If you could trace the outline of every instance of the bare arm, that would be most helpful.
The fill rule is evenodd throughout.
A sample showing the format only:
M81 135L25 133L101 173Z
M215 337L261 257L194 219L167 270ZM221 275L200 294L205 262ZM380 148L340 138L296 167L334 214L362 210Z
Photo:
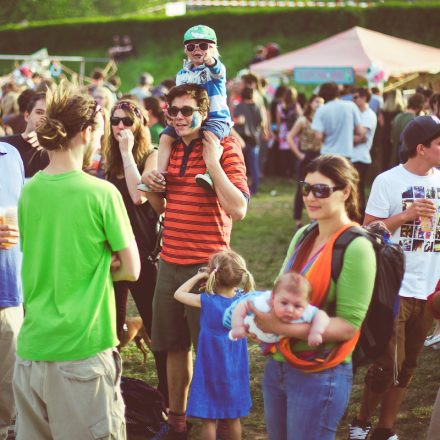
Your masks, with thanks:
M249 301L244 301L237 303L231 317L231 328L230 337L236 339L241 338L245 338L247 335L247 327L244 323L244 319L247 315L250 309L248 305Z
M330 319L328 315L322 310L318 310L315 315L311 323L310 331L308 337L308 345L313 346L317 346L322 343L322 336L325 330L330 323Z
M247 209L247 200L239 189L231 182L221 166L220 159L222 152L222 148L218 139L214 134L208 131L204 131L203 148L203 158L206 164L208 172L213 180L216 193L220 203L224 210L235 220L241 220L245 217Z
M355 126L355 130L354 131L355 135L364 136L366 133L366 128L360 124L359 124Z
M119 262L116 266L112 271L112 277L113 281L120 281L124 280L129 281L135 281L139 278L140 270L140 260L137 245L134 239L133 239L128 248L115 252Z
M365 213L364 225L368 225L370 223L378 220L383 221L391 233L393 233L402 225L418 218L424 216L432 218L436 213L436 208L434 204L431 200L423 199L415 200L409 208L403 211L388 218L382 218L373 216L369 214Z
M157 194L158 193L138 191L138 192L142 193L142 200L148 200L153 209L159 214L163 213L165 209L165 199L162 197L158 197ZM143 171L143 175L157 169L158 152L155 151L149 155L145 163L145 166Z
M137 184L140 182L141 178L137 165L133 156L134 138L133 134L129 129L125 129L120 132L118 136L119 148L122 158L124 175L130 196L134 204L138 205L144 203L146 199L141 192L137 190Z
M208 273L205 271L199 271L192 277L180 286L175 293L174 296L175 299L180 302L187 305L200 308L201 306L201 299L200 294L194 294L189 291L194 287L196 283L203 279L207 279Z
M318 142L323 143L325 138L324 133L322 132L315 131L315 138Z
M303 160L305 156L305 155L299 148L295 141L295 137L300 135L304 127L304 121L301 121L301 119L298 119L295 123L291 130L289 132L286 138L291 150L298 159Z
M255 316L255 324L264 332L278 334L303 340L308 340L308 336L312 325L307 323L302 324L300 323L294 325L282 322L274 315L272 311L265 313L259 311L250 303L250 307ZM322 342L335 342L346 341L352 338L356 332L356 328L343 319L338 317L333 317L329 319L329 323L322 336Z

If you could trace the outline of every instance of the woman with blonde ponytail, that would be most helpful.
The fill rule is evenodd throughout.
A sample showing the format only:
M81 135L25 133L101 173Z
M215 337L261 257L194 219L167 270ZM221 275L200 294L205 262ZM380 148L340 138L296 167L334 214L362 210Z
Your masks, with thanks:
M202 419L202 431L200 437L206 440L216 440L216 421L226 419L230 440L241 440L241 429L240 418L249 414L251 404L247 347L246 338L234 343L228 337L228 329L223 326L223 313L240 296L240 287L246 292L254 289L253 277L247 269L244 259L236 253L230 250L216 252L209 258L208 268L203 268L194 276L187 281L176 291L174 298L186 305L201 308L200 329L195 367L188 402L187 415ZM206 280L205 290L200 294L190 293L194 286L202 280Z

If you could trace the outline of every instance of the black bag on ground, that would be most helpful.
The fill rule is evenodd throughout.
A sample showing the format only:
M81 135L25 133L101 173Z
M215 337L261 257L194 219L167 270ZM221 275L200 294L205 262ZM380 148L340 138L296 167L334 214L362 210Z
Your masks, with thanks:
M350 242L358 236L364 236L372 243L376 256L376 274L372 298L366 316L362 325L360 337L352 356L353 370L360 366L368 364L384 353L387 348L393 332L394 322L398 311L399 293L404 273L404 253L400 246L389 241L388 231L383 223L379 222L363 227L353 227L344 232L335 242L332 257L332 279L337 280L342 269L343 255Z
M121 390L125 405L125 415L127 432L136 435L152 436L159 431L161 423L166 420L165 414L166 408L164 398L160 392L143 381L139 379L130 378L122 376L121 381Z

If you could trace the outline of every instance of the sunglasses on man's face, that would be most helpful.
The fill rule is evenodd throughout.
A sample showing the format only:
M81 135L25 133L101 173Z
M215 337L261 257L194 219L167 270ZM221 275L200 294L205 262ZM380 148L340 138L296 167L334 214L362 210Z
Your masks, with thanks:
M116 117L114 116L110 118L110 122L112 126L118 126L122 120L123 125L127 127L131 127L134 123L134 121L132 118L128 117Z
M301 190L302 196L307 197L312 191L313 196L320 199L327 198L335 191L340 190L345 188L345 186L336 186L332 187L326 184L314 184L312 185L304 181L300 181L299 183Z
M184 117L188 117L193 115L194 112L199 110L199 108L194 108L190 106L176 107L178 106L172 106L167 109L167 113L172 117L176 117L179 113L180 112Z
M198 48L203 51L206 51L210 47L209 43L203 42L201 43L191 43L185 44L185 47L188 52L192 52L197 48Z

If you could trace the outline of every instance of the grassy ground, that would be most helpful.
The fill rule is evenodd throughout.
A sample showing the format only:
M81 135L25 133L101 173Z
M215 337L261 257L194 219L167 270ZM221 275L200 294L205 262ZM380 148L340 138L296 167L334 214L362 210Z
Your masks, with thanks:
M234 225L232 247L245 257L259 288L270 287L281 265L286 249L294 231L292 219L292 202L295 185L292 181L276 179L265 179L262 184L261 193L252 198L246 220ZM438 353L432 350L425 349L421 356L417 373L409 389L397 422L396 429L402 440L417 439L424 439L429 422L431 409L440 381L440 372L438 368ZM249 349L253 406L250 416L242 420L244 428L244 439L261 440L267 439L265 431L263 406L260 383L264 365L264 360L257 345L251 342ZM148 357L147 365L142 365L142 357L133 344L123 350L125 374L143 379L152 384L156 383L152 355ZM359 407L365 370L360 370L356 375L348 415L343 421L336 440L346 439L347 424ZM191 438L198 438L198 421ZM132 304L129 313L137 314Z

